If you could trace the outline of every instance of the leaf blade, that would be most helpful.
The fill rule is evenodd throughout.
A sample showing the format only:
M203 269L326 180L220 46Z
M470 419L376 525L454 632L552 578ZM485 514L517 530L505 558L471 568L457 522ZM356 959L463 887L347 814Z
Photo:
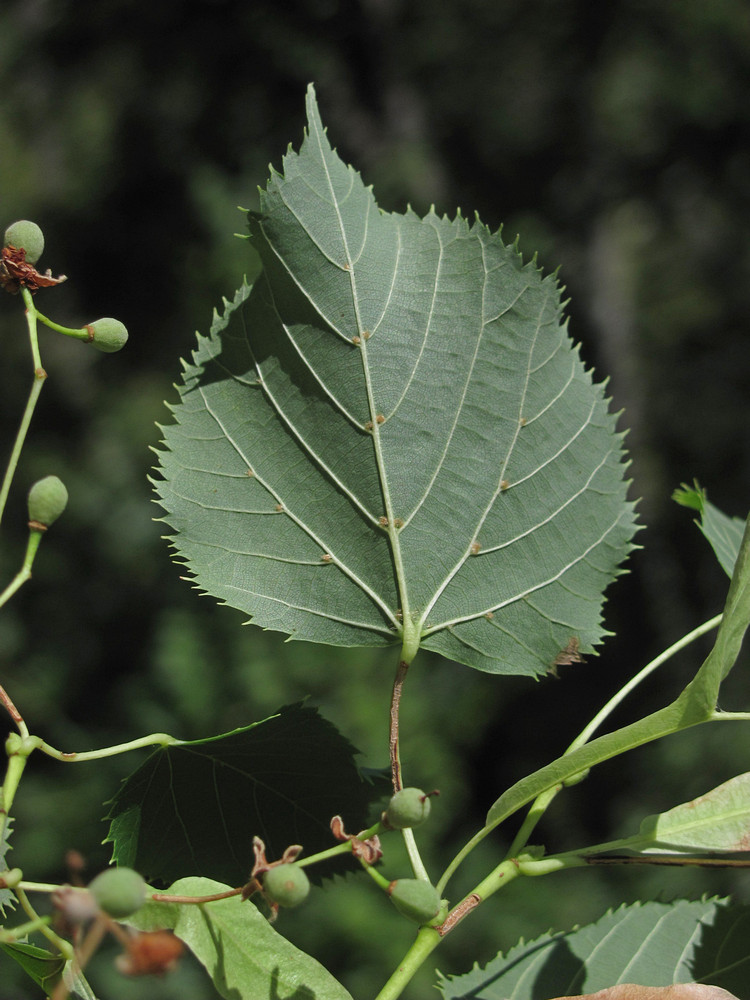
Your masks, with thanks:
M303 639L344 644L420 644L484 671L538 674L550 669L572 642L584 654L602 640L601 597L630 548L636 519L626 497L622 441L601 386L594 385L566 331L558 283L477 221L382 213L357 173L330 149L311 88L307 98L308 126L301 149L285 154L282 173L273 172L249 225L264 273L200 346L186 375L175 428L166 428L158 489L177 551L201 587L248 613L256 623ZM206 502L212 490L230 498L220 511Z
M345 988L314 959L301 951L275 931L268 921L251 902L242 902L238 896L208 904L187 905L148 903L128 922L140 930L171 929L191 950L207 970L219 994L227 1000L255 1000L262 996L299 996L309 1000L353 1000ZM176 881L167 891L173 895L202 896L224 891L230 887L210 879L191 877Z

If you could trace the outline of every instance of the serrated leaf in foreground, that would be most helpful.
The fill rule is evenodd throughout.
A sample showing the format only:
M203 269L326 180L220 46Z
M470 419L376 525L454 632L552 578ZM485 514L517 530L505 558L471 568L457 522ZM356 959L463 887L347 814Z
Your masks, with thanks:
M248 295L243 292L200 344L185 372L174 424L165 428L157 489L178 558L187 565L198 587L250 615L255 624L301 639L344 645L403 643L409 660L420 645L483 671L537 675L588 652L602 639L602 595L630 548L635 516L626 496L622 443L602 387L593 383L565 329L559 285L478 221L382 213L357 172L343 163L328 144L311 87L307 100L308 127L301 149L284 156L283 174L273 173L249 228L264 269Z
M356 749L312 707L288 706L263 722L211 739L178 743L155 751L124 782L109 810L110 829L107 839L113 843L113 860L140 872L149 881L170 882L188 873L216 877L237 886L246 882L254 861L252 841L255 834L264 840L270 860L277 860L289 844L301 844L308 855L336 845L330 830L330 818L339 813L353 832L369 825L369 802L382 796L382 788L363 779L355 764ZM343 858L311 870L313 880L351 866L351 859Z
M202 905L147 904L128 922L142 930L171 929L183 940L207 970L219 995L227 1000L258 1000L262 997L298 997L305 1000L352 1000L351 996L337 980L312 958L301 951L276 932L264 915L250 902L244 902L237 896L227 899ZM225 891L229 886L204 878L184 878L170 887L168 893L175 895L203 896Z
M750 949L746 946L750 929L750 907L716 899L699 901L653 902L623 907L588 926L565 933L553 933L519 945L482 968L477 967L466 975L441 979L439 984L444 1000L536 1000L594 992L622 983L656 986L701 982L723 987L742 1000L750 1000Z

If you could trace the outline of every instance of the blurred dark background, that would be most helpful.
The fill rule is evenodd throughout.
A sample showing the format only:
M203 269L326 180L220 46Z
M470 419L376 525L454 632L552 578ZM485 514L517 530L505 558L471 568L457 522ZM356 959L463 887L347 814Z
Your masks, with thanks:
M598 657L542 682L491 677L427 656L408 679L402 710L407 781L443 790L433 810L436 844L426 852L435 869L450 858L506 785L557 755L611 694L654 655L721 608L727 582L687 511L669 500L674 487L697 476L719 508L744 518L750 503L750 7L742 0L525 0L191 0L3 0L0 13L0 194L2 224L28 217L42 225L48 243L40 266L70 276L65 286L38 294L39 309L72 326L109 314L125 321L132 336L123 353L105 357L43 330L42 356L49 374L2 530L4 584L17 569L25 541L24 491L40 475L58 473L70 488L71 504L42 547L32 580L0 616L0 678L37 734L64 750L93 748L159 730L194 739L257 720L308 694L361 750L367 766L386 764L386 718L394 656L286 643L278 635L241 627L242 615L197 596L170 561L148 479L181 366L213 312L255 266L238 234L272 163L302 137L305 85L314 80L324 122L340 155L357 166L384 209L477 213L550 271L558 268L570 300L571 332L623 413L643 528L627 574L610 589L605 622L614 634ZM558 800L538 836L559 850L633 832L644 814L669 807L748 768L750 737L735 725L690 732L606 766ZM750 899L750 876L608 871L560 875L503 895L447 940L437 963L444 973L464 971L518 939L592 919L624 899L731 891ZM85 852L93 872L108 862L103 804L141 755L98 764L64 765L34 757L19 792L12 862L36 880L64 878L63 854L71 846ZM353 884L316 898L278 926L339 974L358 999L375 994L411 937L371 887ZM0 301L2 442L8 452L32 377L20 298ZM616 722L659 707L676 694L708 650L703 641L677 657L627 703ZM153 997L210 1000L215 994L189 962L176 978L148 986ZM0 999L34 997L34 989L2 961ZM723 708L746 709L746 660L728 682ZM107 996L136 997L140 984L109 980L109 955L97 973ZM467 879L484 874L504 842L499 835L473 859ZM435 995L427 972L410 994L418 1000Z

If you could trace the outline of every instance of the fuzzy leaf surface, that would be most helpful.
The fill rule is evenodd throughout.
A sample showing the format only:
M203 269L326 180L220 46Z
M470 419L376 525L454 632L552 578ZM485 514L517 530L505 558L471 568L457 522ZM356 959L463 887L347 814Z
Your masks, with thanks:
M339 813L353 833L370 823L368 809L371 799L382 796L383 787L363 779L355 763L356 751L346 739L314 709L295 704L264 721L212 739L185 742L156 750L124 783L111 804L108 840L114 844L113 861L138 870L149 882L170 882L188 873L218 877L236 886L245 883L253 866L252 836L258 835L265 843L269 860L277 860L289 844L301 844L308 855L335 845L330 829L330 818ZM353 867L350 859L346 858L311 869L311 879Z
M261 194L261 211L248 217L251 235L264 269L250 291L243 288L187 364L173 425L165 428L157 488L177 556L189 569L198 587L251 616L252 622L299 639L349 646L403 642L411 655L419 645L484 671L534 675L579 658L602 639L602 595L630 548L635 516L626 496L622 443L602 387L594 384L565 328L559 285L478 221L382 212L357 172L340 160L327 141L312 88L307 97L308 128L300 152L289 151Z
M219 995L227 1000L274 1000L282 997L303 1000L353 1000L347 990L315 960L301 951L277 932L255 905L237 897L202 905L147 904L129 922L141 930L172 929L206 968ZM222 892L230 887L205 878L184 878L171 886L167 892L176 895L199 896Z
M750 907L719 900L677 901L669 904L652 902L623 907L607 914L596 923L568 932L547 934L530 943L522 943L482 968L476 967L465 975L440 980L439 987L445 1000L535 1000L586 994L624 983L653 986L700 982L722 987L741 1000L750 1000L750 950L747 945L750 922Z

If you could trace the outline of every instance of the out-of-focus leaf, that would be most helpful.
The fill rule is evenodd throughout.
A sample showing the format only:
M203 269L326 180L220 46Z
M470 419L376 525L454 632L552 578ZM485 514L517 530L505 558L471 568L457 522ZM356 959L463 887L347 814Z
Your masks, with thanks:
M742 539L745 523L743 519L735 517L729 517L708 501L706 491L696 482L692 488L683 483L673 494L673 498L677 503L698 511L701 518L695 521L713 549L723 570L731 577Z
M203 590L249 614L256 624L301 639L341 645L404 644L410 659L419 645L484 671L534 675L579 658L601 641L603 593L630 549L635 517L626 495L622 440L601 385L594 384L566 330L559 285L478 221L382 213L358 174L330 149L311 87L307 99L308 128L301 150L286 153L281 174L273 172L249 227L264 270L249 292L244 288L187 365L174 425L165 428L157 488L177 554Z
M738 1000L750 1000L750 907L721 900L677 901L670 903L651 902L624 907L607 914L596 923L567 932L547 934L532 942L522 943L489 963L464 975L441 979L439 986L445 1000L542 1000L595 992L618 984L635 983L658 986L697 982L710 983L735 993Z
M5 826L2 838L0 840L0 870L4 871L9 867L7 859L7 854L10 849L9 840L12 827L9 819ZM16 897L10 889L6 888L0 888L0 915L4 915L6 908L15 908Z
M303 1000L353 1000L343 986L314 959L301 951L279 934L254 904L236 897L206 904L188 905L148 903L128 922L139 929L149 931L169 927L188 946L207 970L219 995L227 1000L259 1000L263 998L285 997ZM203 878L185 878L172 885L166 892L175 895L203 896L221 892L231 887Z
M269 860L278 859L289 844L301 844L308 855L335 845L329 826L332 816L341 814L349 831L356 832L375 820L369 814L370 803L382 795L384 782L362 778L355 763L356 749L315 709L296 704L259 723L215 738L175 744L154 752L127 780L111 803L108 840L113 843L113 861L135 869L151 882L168 882L187 873L219 877L237 886L245 882L254 863L252 840L257 835L265 842ZM310 871L313 879L352 867L352 861L344 856Z
M653 987L624 984L588 994L571 997L558 997L553 1000L739 1000L734 995L718 987L699 984L690 984L662 987Z
M59 980L66 963L64 958L60 955L32 945L18 942L0 943L0 950L15 960L24 970L46 993L50 993L53 987Z

